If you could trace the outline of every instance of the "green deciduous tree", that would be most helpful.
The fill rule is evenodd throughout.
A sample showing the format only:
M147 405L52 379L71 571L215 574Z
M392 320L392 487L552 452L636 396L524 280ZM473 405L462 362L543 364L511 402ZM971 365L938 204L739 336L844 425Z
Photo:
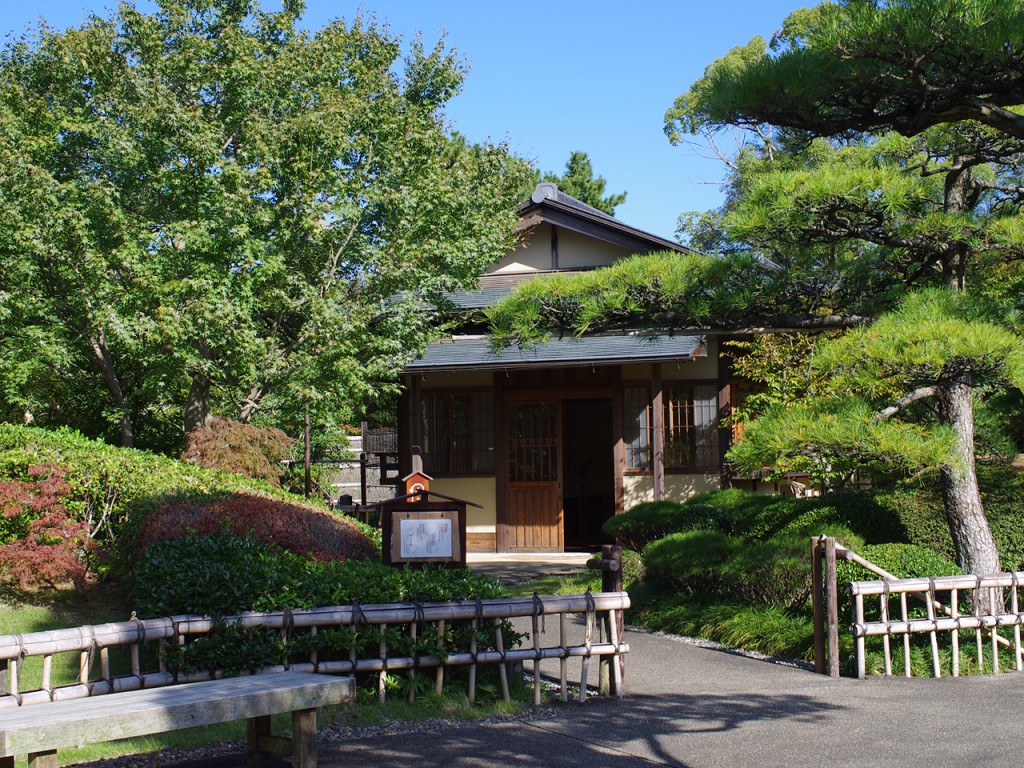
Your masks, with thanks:
M339 420L380 389L423 343L430 329L419 303L470 282L511 243L515 194L525 173L500 147L453 153L441 110L463 82L464 66L442 44L429 51L414 41L403 58L402 42L371 22L334 22L313 34L296 28L304 4L288 0L279 12L263 12L254 0L162 0L151 16L124 2L110 19L95 18L62 34L45 28L8 46L0 59L0 195L10 215L0 222L0 315L3 319L0 399L9 416L28 412L41 422L66 423L67 402L51 403L46 393L53 382L107 411L126 445L157 419L178 432L209 422L214 413L275 423L309 402L314 413Z

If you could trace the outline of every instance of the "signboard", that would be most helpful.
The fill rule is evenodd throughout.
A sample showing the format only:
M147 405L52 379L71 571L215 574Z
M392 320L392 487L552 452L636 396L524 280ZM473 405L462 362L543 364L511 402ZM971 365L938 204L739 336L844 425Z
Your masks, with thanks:
M392 563L419 562L459 562L463 560L460 531L460 518L465 515L454 509L411 511L396 511L392 511L390 553Z

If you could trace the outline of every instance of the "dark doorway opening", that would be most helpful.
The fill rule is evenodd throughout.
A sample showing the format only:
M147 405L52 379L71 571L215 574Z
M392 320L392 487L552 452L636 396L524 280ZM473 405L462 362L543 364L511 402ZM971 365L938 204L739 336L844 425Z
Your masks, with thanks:
M614 462L614 445L612 423L612 404L610 399L586 399L582 400L566 400L562 402L564 546L565 550L588 550L612 541L601 532L601 524L615 513Z

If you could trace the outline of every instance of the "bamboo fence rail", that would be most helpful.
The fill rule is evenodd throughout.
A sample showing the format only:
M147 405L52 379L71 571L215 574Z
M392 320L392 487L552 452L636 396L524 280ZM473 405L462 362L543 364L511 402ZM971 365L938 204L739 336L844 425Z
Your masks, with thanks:
M247 612L223 618L219 623L208 617L187 615L130 621L13 635L0 636L0 663L6 660L6 682L0 695L0 709L223 677L217 670L180 673L167 669L164 652L169 645L185 646L191 640L209 634L217 625L231 625L245 629L263 627L290 634L304 630L314 637L320 630L342 627L376 628L380 637L377 657L359 656L354 643L347 658L321 660L316 649L307 652L308 661L290 661L260 668L256 673L290 670L341 674L377 673L379 700L385 700L387 673L406 670L411 679L410 697L415 696L417 671L436 668L435 685L439 691L447 668L469 666L468 696L471 702L476 698L478 664L498 664L503 698L509 698L506 664L532 662L535 700L540 697L541 681L539 665L542 659L561 659L559 684L562 700L568 699L567 659L580 658L582 666L579 699L585 701L587 664L591 656L619 658L630 649L622 640L614 615L630 606L627 592L592 593L577 595L410 604L332 606L307 610L285 610L265 613ZM386 635L389 628L399 628L414 640L435 631L445 655L389 656ZM529 648L505 649L502 622L519 617L531 617L533 639ZM52 659L62 653L79 653L77 682L55 686ZM469 622L472 630L468 649L444 648L445 626L457 621ZM559 617L558 645L542 645L537 632L538 620L554 615ZM26 658L42 658L38 687L27 688L22 672ZM109 657L112 649L127 651L128 674L114 675ZM566 614L584 614L582 638L571 638ZM479 650L479 637L494 634L495 650ZM144 669L143 658L157 658L155 671ZM615 695L622 696L621 679L616 679ZM157 645L157 654L145 654L149 644ZM607 640L594 636L599 627Z

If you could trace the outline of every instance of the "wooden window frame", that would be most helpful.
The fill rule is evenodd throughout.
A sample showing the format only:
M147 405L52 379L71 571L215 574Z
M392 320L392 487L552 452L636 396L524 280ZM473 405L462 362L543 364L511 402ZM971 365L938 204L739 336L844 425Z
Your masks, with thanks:
M714 455L714 463L706 465L673 465L669 463L668 434L670 419L665 419L665 463L664 470L666 474L705 474L719 471L718 450L717 441L719 424L717 412L718 381L710 379L699 379L695 380L673 380L663 381L664 402L666 411L674 405L675 401L671 392L678 387L698 387L703 386L713 388L716 412L712 430L714 435L712 444L707 450ZM626 389L643 389L650 391L651 381L638 380L622 382L622 400L624 412L624 425L623 438L626 445L626 455L623 470L624 476L649 476L654 474L653 397L649 399L647 406L649 439L647 447L647 468L628 468L629 450L626 429L631 420L631 414L626 411ZM694 408L692 395L687 402L690 408ZM691 453L696 453L691 444Z
M454 390L422 390L419 400L419 412L420 432L423 443L421 447L424 452L425 471L435 477L494 477L497 471L496 436L493 429L495 405L493 391L487 388L466 388ZM443 439L435 440L435 444L440 443L447 447L446 460L446 470L437 469L433 456L435 452L427 452L427 435L435 431L437 427L428 428L426 414L429 400L443 398L449 401L448 415L448 424L443 433ZM471 418L471 398L475 395L484 395L489 397L490 418L484 418L479 421L491 425L489 444L485 444L479 451L475 450L475 434L470 428ZM490 468L476 471L451 471L453 451L457 445L466 445L466 464L472 466L473 456L486 451L490 458ZM453 438L454 425L453 421L454 408L450 405L458 398L467 398L467 416L466 431L460 440Z

